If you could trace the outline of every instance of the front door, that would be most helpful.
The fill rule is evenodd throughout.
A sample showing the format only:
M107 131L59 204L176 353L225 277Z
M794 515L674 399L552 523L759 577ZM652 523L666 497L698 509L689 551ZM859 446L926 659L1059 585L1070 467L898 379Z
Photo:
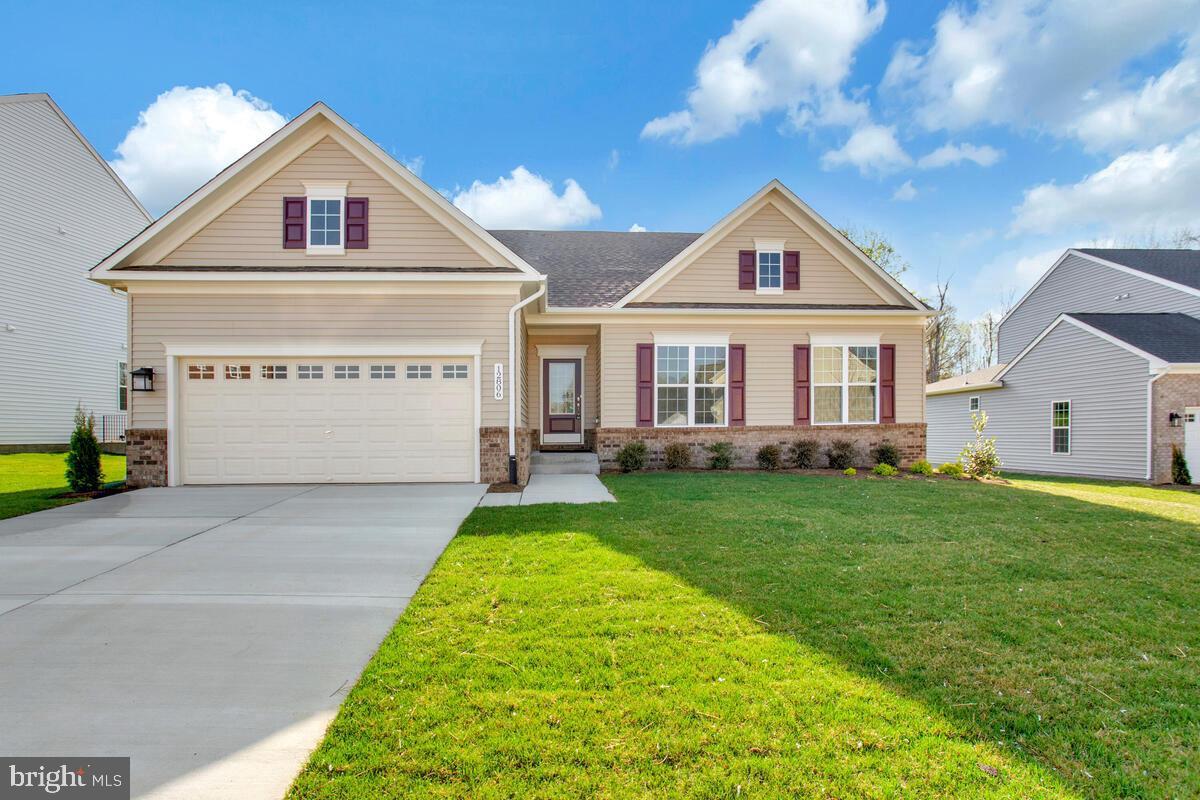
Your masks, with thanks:
M1185 433L1185 443L1184 454L1193 483L1200 483L1200 407L1190 407L1185 409L1184 419Z
M544 359L543 364L543 418L542 439L543 443L557 443L561 444L582 443L582 359Z

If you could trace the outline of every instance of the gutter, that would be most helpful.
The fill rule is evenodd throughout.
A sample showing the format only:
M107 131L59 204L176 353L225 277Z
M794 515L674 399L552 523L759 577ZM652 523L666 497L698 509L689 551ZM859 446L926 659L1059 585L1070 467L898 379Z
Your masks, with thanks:
M516 358L515 325L517 312L546 294L547 286L544 279L537 291L528 297L518 302L510 308L508 315L508 341L509 395L508 440L508 461L509 483L517 484L516 436L515 432L516 420L516 387L515 378L517 374L515 367Z

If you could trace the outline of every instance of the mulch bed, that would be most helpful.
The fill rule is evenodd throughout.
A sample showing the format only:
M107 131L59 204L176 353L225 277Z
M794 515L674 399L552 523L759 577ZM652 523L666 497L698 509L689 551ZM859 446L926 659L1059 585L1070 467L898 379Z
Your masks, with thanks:
M51 496L55 499L81 499L86 500L95 499L131 491L131 489L124 484L107 486L93 492L65 492Z

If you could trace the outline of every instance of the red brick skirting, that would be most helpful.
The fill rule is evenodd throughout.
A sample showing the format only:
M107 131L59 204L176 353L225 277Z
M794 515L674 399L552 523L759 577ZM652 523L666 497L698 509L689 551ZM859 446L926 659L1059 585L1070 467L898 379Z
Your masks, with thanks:
M480 480L484 483L508 482L508 427L481 427L480 432ZM517 454L518 482L523 485L528 482L530 456L537 433L536 429L518 428L516 432Z
M141 488L167 485L167 431L163 429L131 429L126 430L127 475L125 484L132 488Z
M1152 440L1152 459L1151 482L1156 483L1171 483L1172 444L1184 451L1184 426L1170 427L1169 414L1173 412L1183 415L1186 408L1200 406L1200 374L1167 374L1155 381L1152 390L1151 430ZM1200 468L1200 463L1188 463L1191 474L1194 480Z
M799 439L816 440L822 452L834 439L849 439L857 445L859 466L872 466L870 450L884 441L889 441L899 449L903 466L925 457L925 439L926 425L922 423L895 423L888 424L853 426L769 426L713 429L708 428L601 428L596 430L596 449L603 469L616 469L616 453L625 443L642 440L649 448L649 468L663 468L663 449L671 442L685 442L693 450L693 465L700 466L706 462L705 446L718 441L733 442L737 467L755 467L758 448L768 444L778 444L787 460L789 447ZM823 454L816 466L824 466Z

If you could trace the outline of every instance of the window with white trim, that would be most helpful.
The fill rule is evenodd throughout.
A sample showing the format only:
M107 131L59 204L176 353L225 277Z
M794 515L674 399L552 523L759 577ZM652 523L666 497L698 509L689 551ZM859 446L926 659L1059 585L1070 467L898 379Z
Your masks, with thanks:
M656 424L661 427L722 426L726 424L727 364L727 347L723 345L657 345L656 350L655 387Z
M396 369L395 365L370 365L370 379L396 379Z
M334 380L345 379L359 379L360 375L360 369L358 365L335 365L333 374Z
M260 375L263 379L270 380L287 380L288 368L286 365L269 365L265 364L261 366Z
M118 402L118 411L128 411L128 363L123 361L118 363L118 382L117 386Z
M406 379L432 379L432 365L424 364L426 365L406 365Z
M314 365L302 364L297 366L297 378L301 380L319 380L323 379L323 365L317 364Z
M215 367L212 365L204 365L192 364L188 366L188 376L189 380L215 380Z
M444 364L442 367L442 379L464 379L468 378L468 366L465 364Z
M782 264L783 256L782 251L758 251L757 256L757 275L756 288L759 293L783 293L783 268Z
M1053 401L1052 406L1051 434L1052 440L1052 454L1070 454L1071 401Z
M973 396L969 398L969 412L975 412L979 411L980 407L980 398L977 396Z
M309 246L342 247L342 210L343 200L339 198L310 198L309 203Z
M814 424L852 424L873 423L878 420L878 345L836 345L832 346L816 346L812 348L812 403Z
M224 368L224 375L226 380L251 380L251 368L249 364L226 364Z

